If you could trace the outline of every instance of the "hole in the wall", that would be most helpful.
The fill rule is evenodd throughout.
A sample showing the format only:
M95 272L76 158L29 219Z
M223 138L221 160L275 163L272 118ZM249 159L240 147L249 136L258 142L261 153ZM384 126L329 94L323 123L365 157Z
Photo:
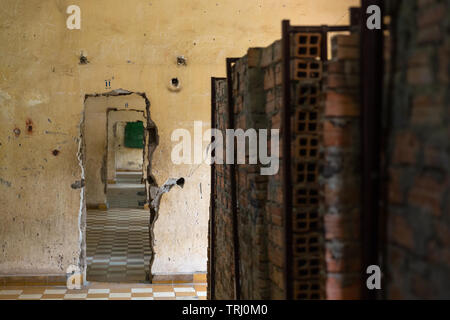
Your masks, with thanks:
M16 128L13 130L13 134L14 133L16 137L20 136L21 132L22 131L18 128Z
M79 59L79 64L82 65L88 64L89 62L86 56L82 53L81 52Z
M178 56L177 59L177 65L182 66L186 66L187 64L187 59L183 56Z
M33 131L33 123L31 119L28 119L26 122L26 128L28 133L31 134Z
M180 91L181 89L181 85L180 80L176 77L174 77L170 79L169 86L169 90L172 91Z
M141 207L150 203L152 199L149 190L151 186L157 186L155 179L153 178L151 166L152 160L152 155L158 144L159 139L156 126L150 118L150 103L145 94L146 93L131 92L123 89L119 89L103 94L94 94L85 96L85 105L84 116L81 122L80 131L80 142L79 159L83 174L83 179L86 169L86 159L88 158L85 153L86 149L85 145L86 141L86 132L86 119L88 119L86 109L90 108L89 107L86 100L101 96L106 97L123 96L134 95L138 95L145 100L145 107L141 110L134 110L130 102L130 110L127 105L119 109L115 109L111 111L138 111L143 112L146 124L144 132L144 138L147 143L144 144L144 151L142 155L145 160L142 167L143 168L143 174L141 183L147 182L145 188L146 203L142 202L138 203ZM80 211L80 229L83 235L86 235L87 197L85 192L89 187L82 189ZM151 280L151 269L154 257L153 246L153 226L149 224L150 246L150 255L151 259L146 269L146 277L141 279L145 281ZM85 242L81 244L82 252L80 255L80 265L87 271L86 251ZM92 273L86 273L88 280L93 278ZM150 206L150 219L152 214L152 209ZM108 130L108 122L104 130ZM113 130L111 136L117 133ZM105 183L110 183L107 178ZM144 172L144 168L147 168L146 172ZM88 181L86 185L90 182Z
M52 153L54 156L58 156L60 153L60 151L56 149L52 151Z
M182 177L180 178L176 181L177 185L181 187L182 189L185 183L185 179Z

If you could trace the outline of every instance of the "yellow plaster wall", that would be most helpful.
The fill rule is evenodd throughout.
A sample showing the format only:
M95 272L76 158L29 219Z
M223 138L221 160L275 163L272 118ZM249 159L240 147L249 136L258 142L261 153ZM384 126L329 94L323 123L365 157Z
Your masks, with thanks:
M70 185L81 178L81 171L77 157L79 126L82 117L85 94L100 93L120 88L136 92L145 92L151 103L151 117L158 128L159 144L153 156L153 173L160 186L170 177L185 177L185 189L175 188L163 196L158 221L154 229L156 254L153 273L176 273L206 270L207 227L209 199L209 167L205 165L173 165L170 160L171 146L170 135L174 129L184 127L193 131L193 120L203 120L206 127L210 125L210 76L225 76L225 57L244 56L248 47L268 45L281 36L281 20L287 18L294 24L344 24L348 22L348 7L360 2L352 0L226 0L145 0L2 0L0 11L0 274L63 274L69 264L79 263L80 245L80 189L72 189ZM81 7L81 30L67 30L66 25L66 7L75 3ZM172 77L178 77L183 88L178 92L168 91L168 83ZM176 66L176 55L185 55L188 66ZM26 119L33 121L33 133L26 133ZM79 65L80 52L87 56L89 64ZM111 89L105 89L105 80L111 80ZM17 137L13 131L20 128L21 134ZM54 149L61 151L56 157L52 153Z

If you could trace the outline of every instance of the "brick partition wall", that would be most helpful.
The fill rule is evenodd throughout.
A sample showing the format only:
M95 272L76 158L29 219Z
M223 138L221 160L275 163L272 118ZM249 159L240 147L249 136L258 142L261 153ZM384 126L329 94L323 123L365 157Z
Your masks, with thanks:
M269 281L270 299L285 299L284 270L284 259L285 241L283 235L283 197L282 174L283 169L282 156L282 133L280 130L280 146L279 144L280 156L279 171L277 175L268 176L267 197L265 212L267 224L268 275ZM264 71L264 77L263 86L265 98L265 110L268 120L268 128L273 129L281 129L281 111L283 102L282 91L281 60L282 56L281 41L277 41L262 50L261 66ZM269 151L272 143L269 139L268 144Z
M391 95L386 98L385 111L388 115L385 127L388 137L387 164L388 182L386 279L386 298L391 299L450 299L450 213L449 174L450 164L449 83L450 29L449 2L436 0L405 0L396 2L391 1L392 49L391 64L393 69L386 84L386 93Z
M326 248L327 283L326 287L327 299L359 299L361 295L361 250L360 223L361 210L360 197L361 180L360 157L360 134L359 71L359 33L348 35L337 35L332 38L332 53L333 57L326 65L326 76L324 84L324 94L323 141L324 151L323 168L321 179L323 198L321 202L321 212L324 216Z
M322 125L320 121L324 110L320 105L320 98L322 94L323 64L321 60L322 40L322 34L311 32L298 32L290 34L291 77L289 85L291 90L291 164L293 196L292 211L292 275L288 275L293 279L292 299L325 299L325 271L323 217L319 211L320 196L319 177L319 165L321 154Z
M269 299L269 290L267 272L268 263L267 252L267 224L265 220L265 208L267 196L267 176L260 175L260 163L250 164L249 149L245 155L245 164L236 164L236 180L238 228L239 241L240 299ZM255 143L258 139L258 129L267 129L267 119L265 109L263 86L263 71L260 66L261 48L249 48L247 55L237 61L232 68L232 80L233 86L232 95L234 110L234 129L241 129L246 133L252 134L248 129L255 129ZM247 146L250 139L246 137Z
M218 300L229 299L234 299L234 264L233 229L232 220L231 197L230 171L228 165L220 164L215 164L215 183L212 205L214 205L215 215L214 230L215 228L215 241L214 245L216 258L214 262L215 289L213 298ZM216 113L216 124L217 128L224 132L228 125L228 106L227 79L215 80L215 89L216 103L215 107ZM224 157L227 156L224 149ZM210 282L210 275L208 279Z

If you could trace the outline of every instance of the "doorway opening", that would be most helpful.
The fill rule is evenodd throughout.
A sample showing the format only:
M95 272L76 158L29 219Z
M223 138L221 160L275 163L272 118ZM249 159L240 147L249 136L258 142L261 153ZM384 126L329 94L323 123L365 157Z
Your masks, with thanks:
M158 143L157 128L150 118L149 102L145 95L122 90L116 90L104 94L86 95L83 119L81 126L81 146L80 150L85 183L83 190L84 213L85 229L85 251L86 280L98 282L131 282L136 283L150 281L152 253L149 228L150 214L148 207L150 201L148 189L154 181L151 172L151 156ZM82 233L84 229L80 222Z

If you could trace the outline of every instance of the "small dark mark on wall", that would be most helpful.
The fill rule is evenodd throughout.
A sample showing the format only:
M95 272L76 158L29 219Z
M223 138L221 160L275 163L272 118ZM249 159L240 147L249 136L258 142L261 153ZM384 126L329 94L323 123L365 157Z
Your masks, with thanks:
M15 128L13 131L16 137L20 136L21 132L22 131L18 128Z
M80 60L79 64L82 65L88 64L89 62L86 56L83 55L83 53L81 53L79 59Z
M27 133L28 132L30 135L33 131L33 123L31 119L27 119L26 122Z
M11 187L12 183L1 178L0 179L0 184L5 186L7 187Z
M84 187L85 185L85 180L83 179L78 181L77 181L72 184L71 183L71 188L74 189L80 189Z
M177 65L182 66L186 66L187 64L187 59L183 56L178 56L177 59Z
M52 153L54 156L58 156L60 152L60 151L56 149L52 151Z

